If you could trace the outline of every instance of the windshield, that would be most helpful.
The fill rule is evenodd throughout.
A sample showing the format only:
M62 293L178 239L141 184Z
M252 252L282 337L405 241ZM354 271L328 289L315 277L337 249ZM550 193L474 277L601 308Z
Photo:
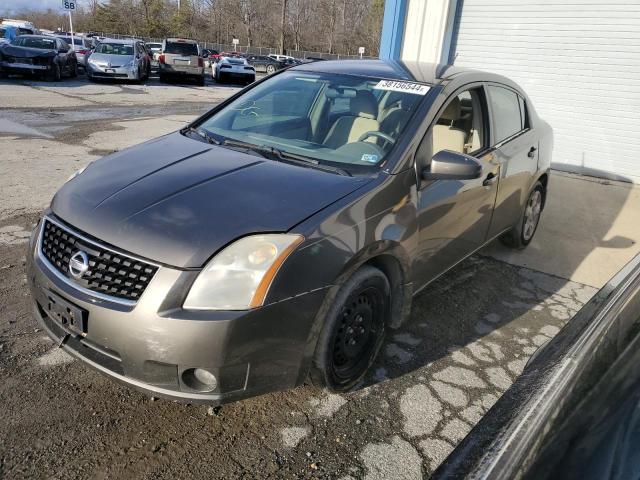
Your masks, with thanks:
M51 39L42 38L34 37L23 37L16 37L12 42L13 45L18 46L32 48L45 49L56 50L56 44L55 40Z
M192 43L181 43L167 42L165 47L164 53L169 54L175 54L187 56L198 56L198 49L196 44Z
M133 46L128 44L108 43L101 43L95 48L95 53L107 54L112 55L125 55L132 56L134 53Z
M313 73L288 71L278 75L260 84L225 107L200 125L211 134L260 146L273 147L283 152L310 157L322 163L337 164L344 169L350 166L380 166L399 137L427 90L428 86L402 82L389 82L378 79L325 73ZM399 91L402 87L420 94Z

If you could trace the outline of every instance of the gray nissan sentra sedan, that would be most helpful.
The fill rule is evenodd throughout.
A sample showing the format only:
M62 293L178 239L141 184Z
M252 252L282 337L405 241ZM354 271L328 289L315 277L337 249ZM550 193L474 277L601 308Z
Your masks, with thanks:
M509 247L522 248L532 241L545 202L553 141L551 127L539 118L528 96L513 82L500 76L446 66L375 61L317 61L272 74L231 97L183 129L98 160L68 181L57 193L31 237L28 274L37 320L61 347L107 375L153 395L193 402L221 403L291 387L309 380L339 392L351 389L372 364L387 333L407 318L414 294L497 236Z

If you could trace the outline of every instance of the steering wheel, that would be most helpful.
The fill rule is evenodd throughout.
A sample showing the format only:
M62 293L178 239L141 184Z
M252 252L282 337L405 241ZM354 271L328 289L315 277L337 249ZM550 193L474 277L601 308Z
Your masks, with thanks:
M358 142L363 142L366 138L371 137L376 137L380 138L384 141L390 143L388 144L393 145L395 143L395 139L389 135L385 133L378 131L368 131L364 133L358 138Z

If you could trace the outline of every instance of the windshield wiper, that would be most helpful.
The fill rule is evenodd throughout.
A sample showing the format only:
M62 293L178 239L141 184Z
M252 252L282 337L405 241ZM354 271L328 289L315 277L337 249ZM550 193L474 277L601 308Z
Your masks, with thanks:
M263 157L266 154L285 162L338 174L345 176L352 176L349 172L341 168L324 164L313 158L280 150L275 147L264 145L257 145L237 140L227 138L221 144L227 146L245 148L261 154Z
M205 129L201 128L196 128L189 126L182 130L182 133L192 132L198 135L202 138L208 143L215 145L220 145L223 143L211 135Z

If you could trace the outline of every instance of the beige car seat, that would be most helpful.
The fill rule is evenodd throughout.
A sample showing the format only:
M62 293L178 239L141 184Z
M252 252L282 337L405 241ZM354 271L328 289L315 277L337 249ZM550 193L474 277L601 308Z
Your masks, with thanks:
M454 122L460 118L461 109L459 100L456 96L447 106L439 119L437 124L433 126L432 143L432 154L435 154L442 150L450 150L461 153L465 153L465 145L467 133L463 130L454 126Z
M357 91L356 96L350 99L350 115L338 118L331 127L324 141L324 145L330 148L335 149L348 143L357 141L361 135L368 131L379 131L380 125L376 119L378 107L376 100L371 92L362 90L364 91Z

